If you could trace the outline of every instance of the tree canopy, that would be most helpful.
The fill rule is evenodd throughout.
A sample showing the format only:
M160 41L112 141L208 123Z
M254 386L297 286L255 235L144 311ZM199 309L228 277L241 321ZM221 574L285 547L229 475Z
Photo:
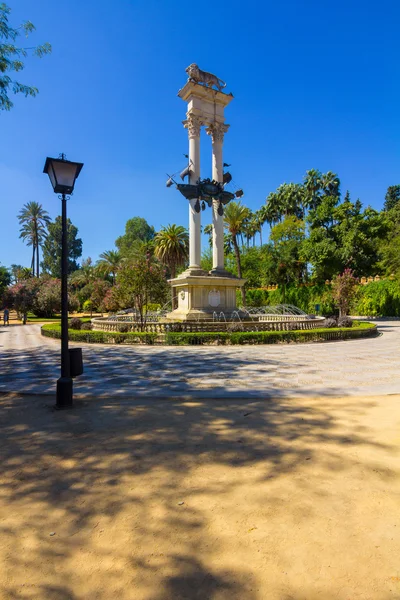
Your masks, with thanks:
M22 93L25 97L30 96L35 97L38 92L38 88L24 84L12 78L10 74L14 72L19 72L23 70L25 66L23 59L27 57L29 53L40 58L51 52L51 45L47 43L34 47L26 48L17 44L17 39L22 35L28 36L35 30L35 26L30 21L26 21L16 28L12 27L9 23L9 16L12 10L4 3L0 3L0 110L9 110L14 106L9 96L10 92L15 94Z
M43 271L49 274L53 277L61 278L61 251L62 229L62 223L61 216L58 216L53 223L48 223L48 234L43 246L43 260L41 264ZM73 225L69 218L67 221L68 258L68 274L78 269L77 259L81 257L82 253L82 240L78 237L78 231L77 227Z
M137 248L138 243L149 242L153 240L155 236L155 231L154 227L149 225L145 219L141 217L133 217L126 222L125 229L125 234L117 238L115 243L121 254L124 257L130 256Z

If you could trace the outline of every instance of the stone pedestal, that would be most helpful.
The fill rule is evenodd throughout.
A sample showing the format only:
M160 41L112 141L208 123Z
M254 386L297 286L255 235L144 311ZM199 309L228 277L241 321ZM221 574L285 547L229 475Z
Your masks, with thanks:
M223 313L228 320L236 310L236 290L245 284L245 280L237 278L224 270L224 222L223 215L218 214L219 200L212 200L213 248L213 267L210 273L202 271L200 266L201 252L201 212L197 213L195 209L197 199L189 201L189 268L177 278L170 280L173 296L178 298L178 307L166 316L173 321L193 321L213 318L213 313ZM200 143L201 127L205 126L207 134L212 137L212 180L223 183L223 147L224 135L230 126L225 123L224 110L232 100L233 96L189 80L177 95L187 103L186 120L182 122L188 132L189 150L190 183L195 185L200 178Z
M214 311L218 316L222 311L227 319L231 318L233 312L237 310L236 305L236 290L244 285L245 280L236 278L231 275L229 277L217 276L211 274L195 276L183 274L179 277L170 281L173 289L173 295L178 297L178 308L167 315L167 318L176 321L191 321L212 319Z

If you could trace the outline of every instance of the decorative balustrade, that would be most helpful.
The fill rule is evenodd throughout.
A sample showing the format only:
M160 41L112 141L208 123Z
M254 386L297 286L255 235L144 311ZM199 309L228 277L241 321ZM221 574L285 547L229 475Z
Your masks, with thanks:
M150 333L156 333L163 334L169 332L227 332L235 330L240 331L273 331L306 330L322 327L325 319L323 317L319 317L304 319L289 315L284 315L280 316L271 315L271 319L264 319L264 317L269 317L269 315L265 315L259 320L251 320L223 322L210 321L167 322L147 322L141 330L139 322L130 322L124 321L120 322L106 318L92 318L93 330L116 332L131 332L144 331Z

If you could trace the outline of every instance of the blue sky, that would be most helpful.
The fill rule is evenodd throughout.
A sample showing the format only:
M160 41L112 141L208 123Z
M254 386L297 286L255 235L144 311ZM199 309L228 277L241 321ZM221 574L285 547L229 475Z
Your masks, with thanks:
M38 28L28 43L52 42L53 54L40 60L30 58L19 80L37 86L40 92L36 99L16 97L13 111L0 113L0 262L8 267L12 262L29 266L31 252L20 240L16 215L24 203L34 199L42 204L54 219L60 212L60 203L42 172L45 157L65 152L69 159L85 162L67 211L83 240L83 257L97 258L102 251L112 249L128 218L142 216L157 229L169 223L187 224L187 201L174 189L165 187L166 174L184 167L188 136L180 123L185 117L185 105L176 95L186 80L185 67L192 62L224 79L235 98L226 110L226 118L231 127L225 138L224 157L236 182L245 189L244 203L255 210L281 182L300 181L308 168L337 171L344 191L349 189L353 198L381 209L387 186L400 183L400 127L399 82L400 60L398 26L400 10L399 2L295 0L279 1L203 0L200 4L181 1L91 0L8 0L13 25L29 18ZM204 134L202 141L202 177L211 175L210 139ZM212 220L209 209L203 215L204 225Z

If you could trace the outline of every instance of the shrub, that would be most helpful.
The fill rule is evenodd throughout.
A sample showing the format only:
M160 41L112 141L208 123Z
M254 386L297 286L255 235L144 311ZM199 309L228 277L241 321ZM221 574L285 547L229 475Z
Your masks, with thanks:
M308 342L314 342L336 340L354 339L373 336L377 334L377 326L365 322L359 323L355 322L352 329L340 328L330 330L325 328L309 330L291 331L238 332L227 333L223 332L214 333L202 332L197 333L183 332L168 332L165 336L165 344L170 345L221 345L228 344L239 345ZM122 343L133 344L154 344L158 337L158 333L133 332L125 333L115 332L74 330L69 329L69 339L73 341L93 343L118 344ZM61 326L55 323L42 326L41 331L44 336L60 339L61 335Z
M82 326L82 322L80 318L76 317L74 317L69 320L69 328L75 330L81 330Z
M352 314L368 316L387 316L400 317L400 280L387 280L373 282L358 287L357 293L352 305Z
M119 332L124 333L126 333L130 331L131 327L128 323L123 323L123 324L119 326Z
M80 330L74 330L70 328L68 332L68 336L71 341L94 343L114 344L123 343L138 344L136 343L154 344L157 338L157 333L136 332L132 332L125 334L121 334L120 332L92 331L82 329ZM61 338L61 325L52 323L42 326L41 331L43 336L59 339Z
M337 321L335 318L331 317L330 317L326 319L325 318L324 327L325 328L332 328L337 327Z
M338 319L338 327L350 328L353 327L353 322L351 318L347 316L343 316Z
M82 322L80 327L80 331L81 330L89 331L92 330L92 324L89 320L89 322Z

